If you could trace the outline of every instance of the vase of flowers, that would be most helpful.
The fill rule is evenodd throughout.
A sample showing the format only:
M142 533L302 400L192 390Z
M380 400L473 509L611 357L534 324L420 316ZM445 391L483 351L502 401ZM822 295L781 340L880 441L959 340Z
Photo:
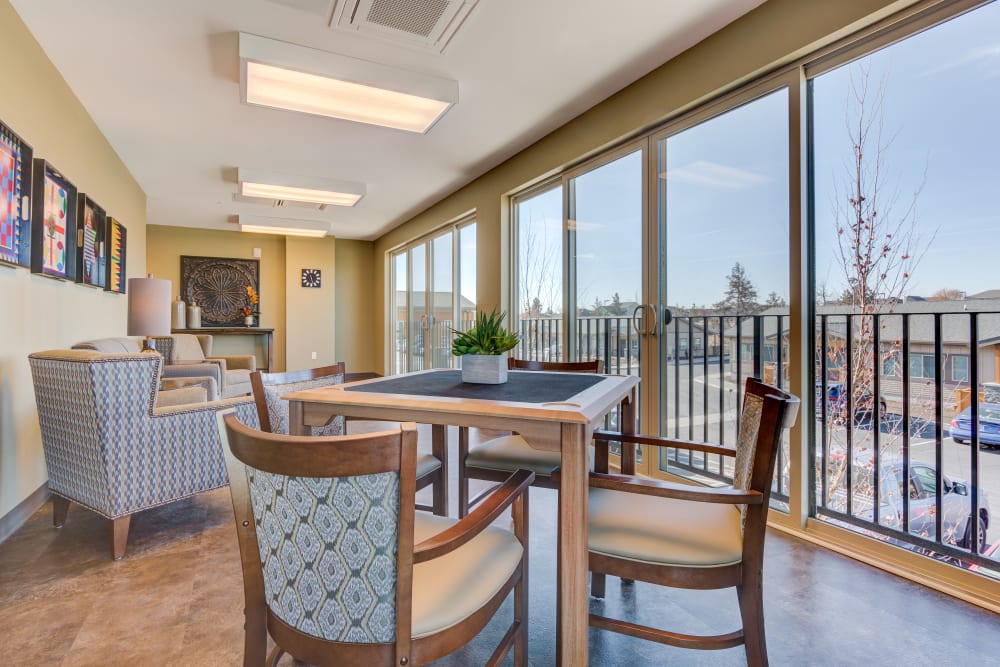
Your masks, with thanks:
M241 310L244 316L244 326L251 327L255 325L255 318L259 317L259 295L252 285L247 285L246 290L247 296L246 303Z
M495 308L489 316L479 311L472 327L464 332L455 329L451 329L456 336L453 341L452 354L461 357L462 375L462 382L486 384L501 384L507 382L507 352L515 347L519 341L518 336L505 330L502 324L506 313L498 313Z

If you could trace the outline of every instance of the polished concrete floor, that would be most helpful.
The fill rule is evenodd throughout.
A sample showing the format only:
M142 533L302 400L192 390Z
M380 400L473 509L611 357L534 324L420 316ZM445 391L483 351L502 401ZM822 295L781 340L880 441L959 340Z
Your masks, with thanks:
M215 666L242 664L242 588L239 557L227 488L142 513L133 519L126 557L117 563L110 560L105 520L74 506L63 529L52 528L50 507L42 508L0 548L0 661L3 665L128 666L160 665ZM1000 665L1000 619L996 615L774 531L768 535L765 571L765 605L770 658L773 665ZM591 609L685 632L717 632L732 630L738 623L734 591L692 592L667 590L609 579L606 600L591 600ZM555 494L549 490L531 490L530 657L532 665L554 665ZM741 648L709 653L686 651L591 629L590 650L594 665L744 665ZM509 603L475 642L437 664L463 667L483 664L503 632L511 612Z

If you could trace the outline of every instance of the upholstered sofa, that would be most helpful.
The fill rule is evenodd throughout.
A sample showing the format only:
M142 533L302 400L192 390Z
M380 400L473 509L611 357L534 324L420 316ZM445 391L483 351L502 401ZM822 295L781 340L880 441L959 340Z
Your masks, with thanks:
M165 357L168 368L197 368L200 372L216 379L221 397L226 398L251 394L250 374L256 369L256 357L252 355L213 356L212 351L213 339L212 335L175 334L171 336L154 337L157 350Z
M157 399L157 407L204 401L215 401L221 397L217 375L217 366L207 362L201 365L196 364L171 366L167 365L162 366L160 390ZM72 348L78 350L88 350L112 354L137 354L141 351L138 339L125 337L111 337L84 341L74 344Z
M56 527L64 524L70 501L112 520L112 554L116 560L124 555L131 514L228 484L224 454L216 420L216 411L233 405L240 420L256 428L259 422L251 397L163 408L156 406L163 358L156 354L109 354L86 350L57 350L35 353L29 356Z

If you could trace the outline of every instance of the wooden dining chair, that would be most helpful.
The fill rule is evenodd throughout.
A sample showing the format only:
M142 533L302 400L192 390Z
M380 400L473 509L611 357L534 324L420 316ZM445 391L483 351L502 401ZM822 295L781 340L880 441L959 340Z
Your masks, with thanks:
M473 506L490 493L490 488L470 499L470 480L475 479L498 483L503 481L512 472L519 469L530 469L536 474L533 486L545 488L558 488L551 475L560 466L560 453L556 451L544 451L533 448L519 435L515 433L494 438L470 446L469 429L462 426L459 430L458 471L459 517L465 516ZM596 360L577 362L544 362L508 358L508 370L522 370L556 372L603 373L603 360Z
M233 456L226 456L243 570L245 601L245 667L274 666L285 652L311 665L421 665L439 659L466 644L484 628L513 590L513 620L487 664L498 666L513 647L515 666L527 666L528 488L534 475L529 471L518 471L463 521L415 512L416 427L411 422L393 430L367 434L321 437L279 435L246 427L232 413L219 417L219 429ZM512 510L514 532L492 525L508 507ZM268 634L275 641L275 649L265 658Z
M262 430L274 433L289 434L289 415L288 402L280 398L291 392L344 383L345 367L344 361L330 366L282 373L267 373L256 371L251 374L251 384ZM418 454L416 472L417 476L416 487L418 491L432 485L432 505L417 505L418 509L441 515L447 515L447 471L441 460L431 454ZM345 418L339 415L323 427L312 427L312 436L344 435L345 431Z
M631 443L651 447L669 447L734 458L733 486L726 488L708 488L619 475L593 473L590 480L589 505L589 567L592 573L592 596L604 597L604 575L680 588L705 589L736 587L743 628L733 632L709 636L695 636L648 627L591 613L590 626L680 647L698 649L720 649L743 645L750 666L767 665L762 592L762 573L766 522L776 456L784 431L793 425L799 408L799 398L750 377L747 382L736 448L659 437L596 431L594 441Z

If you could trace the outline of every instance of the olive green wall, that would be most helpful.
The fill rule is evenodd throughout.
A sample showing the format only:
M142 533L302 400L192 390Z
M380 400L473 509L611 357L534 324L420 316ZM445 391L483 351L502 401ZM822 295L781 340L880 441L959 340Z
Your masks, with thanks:
M888 2L884 0L852 0L848 2L825 2L817 0L771 0L553 132L505 162L375 241L372 277L374 292L374 331L385 332L385 267L388 251L468 211L476 210L478 243L477 258L477 303L483 309L506 305L506 271L501 253L507 195L644 129L649 128L739 82L749 80L775 67L912 2ZM385 340L381 332L375 340L374 359L378 372L385 372Z
M331 237L319 239L289 236L285 239L286 293L286 370L298 370L331 365L337 361L335 354L335 322L342 318L333 316L337 311L334 295L336 281L335 248L340 242ZM319 288L302 288L301 283L301 272L302 268L314 268L321 270L321 284Z
M285 236L279 236L167 226L149 225L147 240L147 270L157 277L172 280L172 299L180 293L180 255L186 255L254 259L253 248L260 248L260 326L274 329L274 359L270 361L271 370L284 370L286 362L285 349L285 330L286 310L285 275L286 257Z
M371 277L376 265L374 259L374 244L369 241L357 241L338 239L336 245L336 294L337 316L335 326L335 356L338 361L344 361L348 372L371 372L377 367L374 351L376 347L376 337L380 337L380 329L375 328L374 319L376 296Z
M27 269L0 267L0 468L0 541L33 507L25 505L11 512L27 498L36 503L42 496L31 496L47 479L27 355L35 351L67 347L83 339L125 335L127 297L30 274ZM0 0L0 62L4 62L4 92L0 96L0 119L32 146L35 156L49 160L75 184L127 227L127 275L140 278L145 272L146 196L7 0Z

